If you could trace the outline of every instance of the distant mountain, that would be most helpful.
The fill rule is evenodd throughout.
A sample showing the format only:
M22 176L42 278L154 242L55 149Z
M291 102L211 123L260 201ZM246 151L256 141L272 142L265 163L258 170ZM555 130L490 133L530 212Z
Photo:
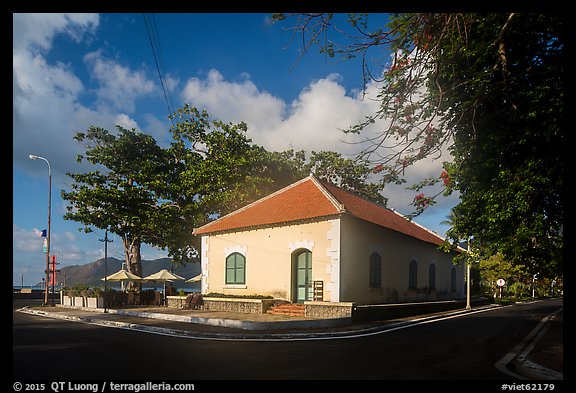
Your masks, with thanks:
M105 268L104 257L94 262L82 265L65 266L61 268L57 278L58 282L66 282L66 287L71 287L78 284L82 284L90 287L95 286L103 286L104 282L102 280L105 276ZM164 269L170 270L172 266L170 257L153 260L141 260L143 276L144 277ZM177 267L173 271L174 273L185 278L186 280L200 274L201 270L200 263L190 263L186 265ZM122 267L123 261L113 257L108 257L106 269L108 275L119 271ZM199 283L187 283L183 280L174 281L174 286L178 288L198 288ZM163 283L144 283L143 288L162 288ZM119 286L120 284L116 282L107 284L111 286Z

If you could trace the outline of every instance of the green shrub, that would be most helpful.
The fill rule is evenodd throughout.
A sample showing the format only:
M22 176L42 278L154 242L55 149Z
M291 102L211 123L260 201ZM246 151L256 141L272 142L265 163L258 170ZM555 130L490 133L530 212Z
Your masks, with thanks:
M248 299L273 299L275 298L269 295L259 295L255 294L251 295L237 295L218 293L212 292L205 295L203 296L205 297L226 298Z

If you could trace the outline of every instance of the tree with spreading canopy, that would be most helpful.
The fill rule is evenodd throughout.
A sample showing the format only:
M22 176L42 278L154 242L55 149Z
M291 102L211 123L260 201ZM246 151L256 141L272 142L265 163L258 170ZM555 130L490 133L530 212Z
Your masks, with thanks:
M455 208L456 215L447 235L451 248L466 239L474 238L474 243L485 257L499 253L511 263L524 266L529 271L553 276L562 270L563 226L563 165L562 148L564 141L561 124L563 118L565 22L561 15L553 13L409 13L390 16L387 26L370 27L369 14L274 14L272 19L284 25L291 21L287 29L300 36L302 56L316 45L327 58L342 59L360 58L365 83L378 86L379 109L361 122L344 131L366 136L356 159L374 166L382 183L403 183L405 168L425 158L441 158L442 149L447 147L453 159L444 163L444 170L435 177L425 179L411 187L416 190L439 183L442 191L427 196L422 191L414 197L415 214L422 213L438 196L459 192L460 201ZM389 61L377 63L374 71L371 53L383 49L387 50Z
M117 136L102 128L90 127L86 133L77 133L74 138L79 142L85 144L87 150L85 155L78 155L77 159L80 163L85 159L98 168L86 173L68 174L74 181L70 191L61 190L62 198L68 202L65 219L84 223L84 231L88 233L93 231L92 227L107 229L121 237L124 246L125 260L129 271L141 277L141 265L140 244L143 242L155 244L155 218L159 208L154 190L148 186L157 173L161 172L165 161L164 151L156 145L156 141L150 136L119 127Z
M141 263L140 250L142 242L165 249L176 264L197 261L200 242L191 234L194 227L203 223L214 215L227 213L253 197L250 191L257 190L260 179L253 169L258 158L258 151L245 136L246 124L227 124L210 118L208 114L186 106L173 115L180 120L172 127L173 141L168 148L161 148L151 135L117 126L117 135L98 127L90 127L86 133L78 132L74 138L85 146L86 154L77 156L79 163L85 159L98 168L86 173L67 174L74 180L70 191L62 190L62 196L68 203L64 218L82 223L84 232L91 232L94 228L105 229L122 237L127 268L132 273L141 276Z

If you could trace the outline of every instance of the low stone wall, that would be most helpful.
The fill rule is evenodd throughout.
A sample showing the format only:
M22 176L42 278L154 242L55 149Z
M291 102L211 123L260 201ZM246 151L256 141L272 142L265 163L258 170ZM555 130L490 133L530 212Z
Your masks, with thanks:
M352 311L355 303L351 302L335 302L313 301L304 301L305 311L305 316L308 317L320 319L345 318L350 318L352 315Z
M226 298L215 298L203 297L204 309L216 311L238 312L264 314L272 306L275 301L274 299L248 299Z
M168 307L177 308L181 308L185 305L185 301L187 297L188 296L166 296L166 302Z
M216 311L237 312L264 314L272 306L275 301L274 299L254 299L232 298L224 298L202 297L203 309L206 310ZM167 307L182 308L185 304L186 296L167 296Z

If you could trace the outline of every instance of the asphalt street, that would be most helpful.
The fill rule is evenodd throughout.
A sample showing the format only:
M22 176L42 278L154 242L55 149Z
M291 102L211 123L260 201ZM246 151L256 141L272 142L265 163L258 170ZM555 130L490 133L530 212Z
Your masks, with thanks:
M170 380L187 381L312 380L467 381L514 381L511 377L496 368L495 364L528 335L542 319L563 305L559 300L506 307L413 325L409 327L363 335L294 341L199 340L192 337L167 336L47 318L15 312L13 323L13 380L135 380L158 381Z

